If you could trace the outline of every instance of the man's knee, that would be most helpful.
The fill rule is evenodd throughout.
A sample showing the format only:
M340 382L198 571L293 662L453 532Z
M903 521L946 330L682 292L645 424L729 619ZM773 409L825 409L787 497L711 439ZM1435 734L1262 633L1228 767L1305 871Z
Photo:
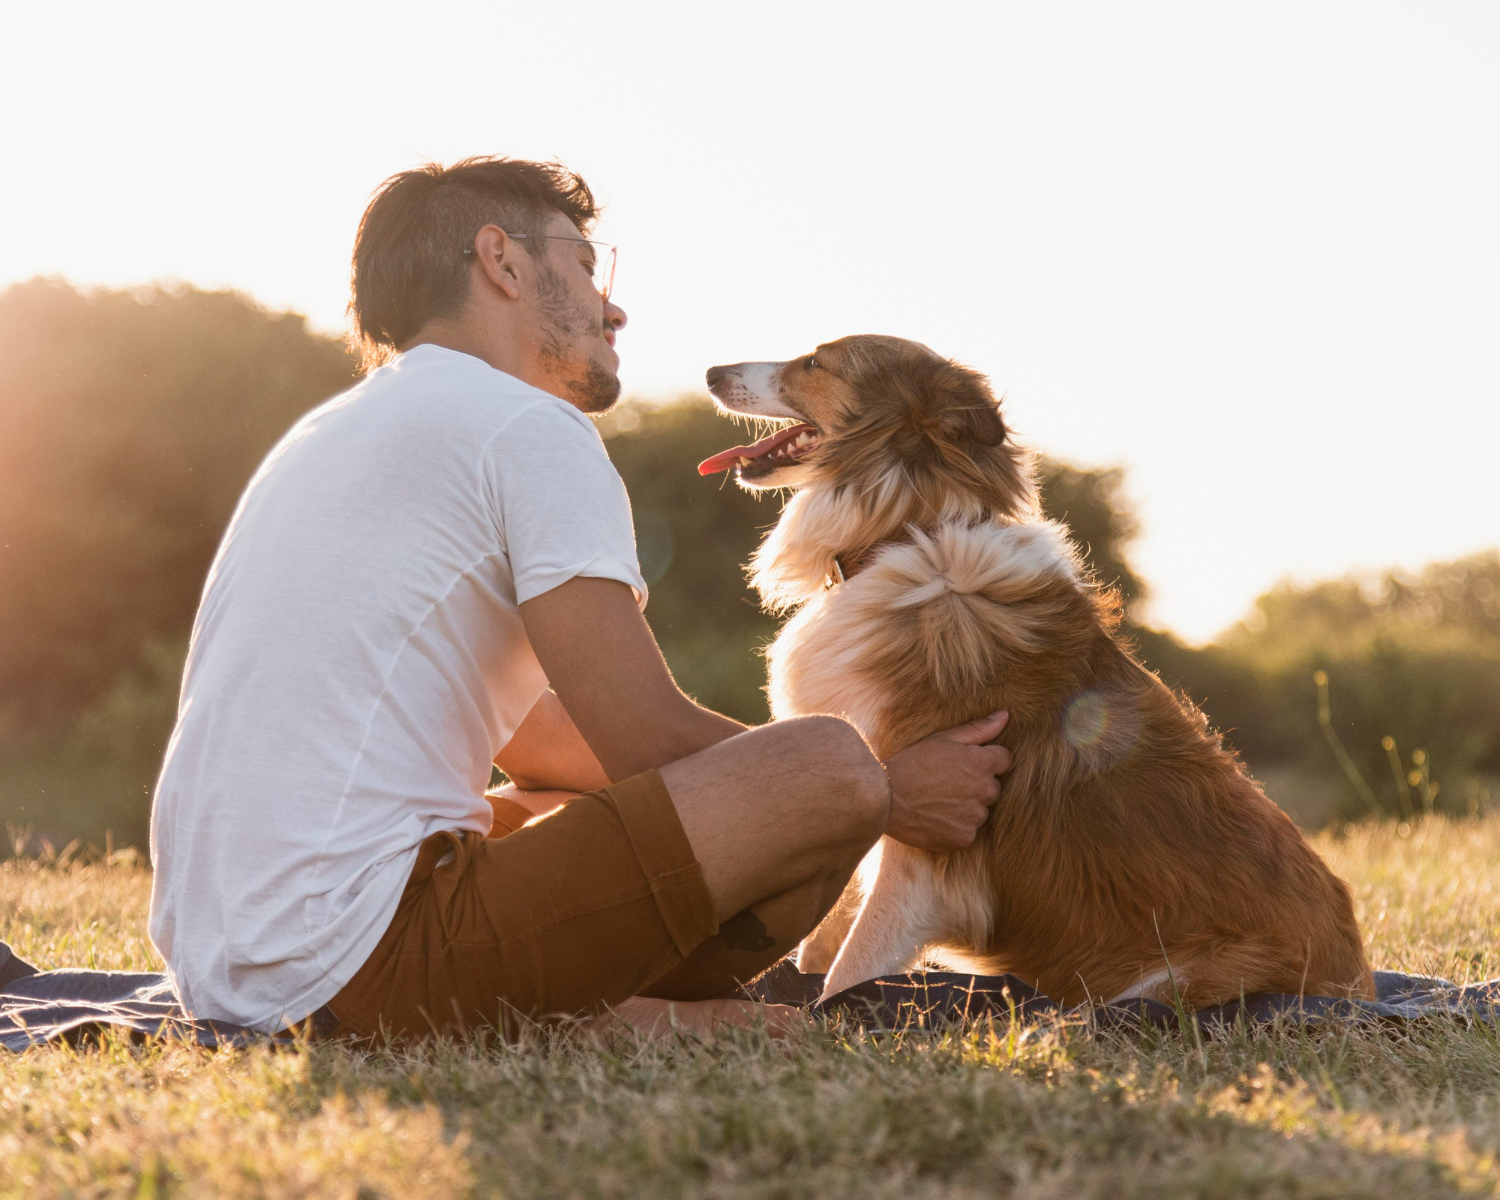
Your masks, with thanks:
M889 817L890 791L885 772L857 730L845 720L831 716L809 716L778 722L775 727L784 732L787 756L782 763L802 777L809 801L835 820L848 825L848 836L854 841L873 842L883 832Z

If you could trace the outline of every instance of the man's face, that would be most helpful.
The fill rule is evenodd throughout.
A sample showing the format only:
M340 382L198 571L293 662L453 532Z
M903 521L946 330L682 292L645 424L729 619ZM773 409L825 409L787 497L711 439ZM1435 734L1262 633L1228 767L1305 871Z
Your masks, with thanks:
M539 245L543 251L530 259L536 268L534 296L539 362L553 391L586 412L606 412L619 397L621 387L618 376L619 357L614 347L616 333L626 322L624 310L602 299L593 282L595 248L584 240L576 227L563 215L555 212L541 231L549 237L535 239L527 250Z

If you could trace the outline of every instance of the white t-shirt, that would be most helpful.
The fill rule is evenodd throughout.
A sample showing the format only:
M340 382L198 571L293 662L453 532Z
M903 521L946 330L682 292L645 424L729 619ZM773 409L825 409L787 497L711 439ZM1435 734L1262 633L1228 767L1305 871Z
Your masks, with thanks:
M368 957L392 918L421 841L443 829L489 831L493 813L483 797L491 764L547 685L520 620L518 605L579 575L622 580L645 602L626 492L591 421L573 406L462 353L421 344L304 417L269 454L242 496L210 572L192 636L178 714L153 803L151 935L184 1006L195 1015L274 1031L307 1016L334 996Z

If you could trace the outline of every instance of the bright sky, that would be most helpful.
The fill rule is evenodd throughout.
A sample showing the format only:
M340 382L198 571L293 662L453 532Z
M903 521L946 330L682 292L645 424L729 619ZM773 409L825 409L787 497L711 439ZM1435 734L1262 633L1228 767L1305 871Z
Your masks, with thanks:
M627 392L657 398L699 387L708 364L791 356L846 332L911 336L991 374L1024 441L1083 464L1125 464L1145 530L1134 557L1155 591L1151 618L1195 640L1213 636L1274 581L1449 557L1500 544L1500 382L1500 4L1483 2L1035 3L452 3L71 4L7 5L0 48L1 284L42 272L111 286L162 278L235 288L341 329L351 235L370 192L386 175L424 160L487 153L562 158L610 202L603 235L622 246L616 296L632 317L621 343Z

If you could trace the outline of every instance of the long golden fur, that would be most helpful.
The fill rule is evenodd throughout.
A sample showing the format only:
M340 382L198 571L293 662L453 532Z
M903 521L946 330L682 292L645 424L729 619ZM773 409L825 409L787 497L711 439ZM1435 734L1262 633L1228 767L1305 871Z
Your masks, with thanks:
M1031 458L1012 443L984 377L909 341L864 335L826 344L802 359L716 368L708 376L719 403L731 411L808 423L801 439L768 454L748 446L739 461L742 485L794 489L782 517L753 558L752 578L768 607L793 614L769 651L771 700L776 717L833 712L855 723L881 758L934 732L1003 708L1012 714L1002 739L1015 753L1001 799L969 849L934 855L886 839L863 879L801 948L803 970L828 970L827 993L933 958L1020 976L1066 1004L1143 996L1200 1008L1258 991L1371 996L1372 982L1349 894L1193 707L1139 664L1119 635L1120 601L1089 578L1062 528L1038 518ZM836 561L866 564L846 581L834 583Z

